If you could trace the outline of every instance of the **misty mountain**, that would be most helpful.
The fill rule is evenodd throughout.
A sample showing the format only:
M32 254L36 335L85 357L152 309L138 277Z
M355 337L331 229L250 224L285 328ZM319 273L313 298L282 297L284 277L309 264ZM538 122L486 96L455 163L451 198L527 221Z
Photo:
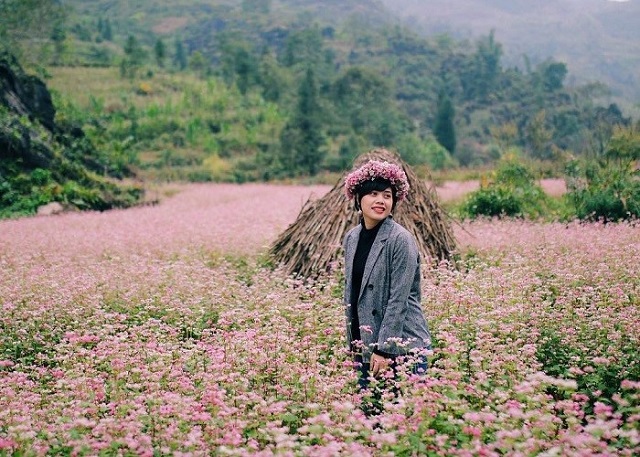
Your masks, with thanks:
M348 0L183 0L176 2L153 0L130 2L115 0L64 0L75 12L85 16L109 18L113 20L115 34L143 36L150 31L157 36L180 36L188 41L190 49L212 48L211 35L223 30L239 29L250 33L245 37L255 42L263 40L265 36L251 36L251 30L270 30L270 40L278 40L278 33L286 29L314 24L336 27L357 17L358 22L368 24L372 30L379 26L401 23L424 36L447 34L456 39L467 39L472 42L494 31L495 40L503 46L504 54L501 62L503 66L525 69L550 59L567 63L569 71L566 83L577 85L599 80L609 86L619 104L628 110L640 100L640 0Z
M610 86L615 95L632 103L640 101L640 1L581 0L380 0L388 9L403 19L407 25L425 35L447 34L457 38L473 39L488 34L494 29L497 41L503 45L504 52L503 65L525 67L525 54L534 64L550 58L567 63L569 70L568 82L580 83L600 81Z

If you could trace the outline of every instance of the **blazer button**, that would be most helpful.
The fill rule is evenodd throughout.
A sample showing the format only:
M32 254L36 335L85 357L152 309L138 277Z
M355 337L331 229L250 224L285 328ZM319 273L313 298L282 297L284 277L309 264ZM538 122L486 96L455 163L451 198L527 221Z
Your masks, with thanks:
M372 315L375 316L377 315L377 311L375 308L372 312Z
M370 284L367 286L369 290L372 290L374 288L373 284Z

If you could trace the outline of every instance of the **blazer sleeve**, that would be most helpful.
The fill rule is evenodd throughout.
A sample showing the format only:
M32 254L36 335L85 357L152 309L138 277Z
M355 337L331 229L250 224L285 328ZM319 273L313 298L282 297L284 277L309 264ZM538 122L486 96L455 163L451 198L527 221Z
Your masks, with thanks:
M401 353L402 349L398 345L401 341L408 309L408 302L415 276L415 272L419 262L419 254L410 234L406 232L400 232L393 242L390 264L386 266L390 269L389 296L378 336L377 349L383 353L396 354Z

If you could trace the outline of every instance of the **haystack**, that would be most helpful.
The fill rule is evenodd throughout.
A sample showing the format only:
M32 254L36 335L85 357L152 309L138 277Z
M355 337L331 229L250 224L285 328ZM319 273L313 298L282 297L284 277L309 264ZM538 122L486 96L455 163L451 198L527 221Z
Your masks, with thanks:
M347 231L359 223L359 217L354 208L353 201L348 200L344 192L344 184L345 174L327 195L315 201L308 200L303 207L296 221L283 232L272 245L269 252L271 258L289 274L295 274L305 278L316 276L331 269L341 255L342 241ZM449 218L439 204L435 190L417 177L408 165L395 153L379 147L356 158L354 169L371 159L387 161L401 166L406 173L410 186L410 190L407 199L399 204L394 211L394 219L412 233L416 238L423 262L430 263L439 260L449 260L455 248L455 241Z

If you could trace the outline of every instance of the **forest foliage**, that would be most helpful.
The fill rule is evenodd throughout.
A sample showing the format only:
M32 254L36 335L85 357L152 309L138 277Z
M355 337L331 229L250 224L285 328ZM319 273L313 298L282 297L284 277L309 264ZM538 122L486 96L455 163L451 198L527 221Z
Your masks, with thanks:
M539 63L548 56L558 56L570 69L566 79L580 84L590 81L603 81L611 88L612 100L636 117L639 113L637 104L640 94L640 3L636 1L578 0L540 0L536 2L521 0L416 0L379 0L389 9L400 16L414 29L424 34L447 33L458 38L478 37L495 27L497 37L504 47L505 53L502 63L508 65L524 65L524 57L531 62Z
M34 62L54 92L59 117L82 128L101 151L106 151L115 167L132 167L144 179L235 182L312 177L346 170L358 154L376 145L396 149L416 170L437 170L458 167L493 167L512 149L549 175L561 175L571 157L582 164L573 171L588 169L585 164L607 153L615 127L634 131L633 122L614 104L601 104L607 90L602 83L571 87L566 84L567 64L551 60L523 69L502 67L503 48L491 31L473 43L444 35L424 38L388 19L378 3L364 0L345 2L299 2L270 0L262 2L184 1L171 3L151 1L142 6L122 5L116 9L107 2L63 1L72 12L52 14L41 45L20 30L36 28L15 13L0 32L13 43L22 60ZM52 1L30 0L29 8L16 0L8 2L32 17L51 8Z

